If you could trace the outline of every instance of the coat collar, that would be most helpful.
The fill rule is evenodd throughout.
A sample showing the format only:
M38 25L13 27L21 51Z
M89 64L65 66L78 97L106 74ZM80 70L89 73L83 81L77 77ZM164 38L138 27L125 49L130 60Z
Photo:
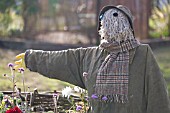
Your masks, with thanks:
M130 55L129 59L129 63L132 64L135 54L136 50L136 48L135 48L131 50L130 51L129 55Z

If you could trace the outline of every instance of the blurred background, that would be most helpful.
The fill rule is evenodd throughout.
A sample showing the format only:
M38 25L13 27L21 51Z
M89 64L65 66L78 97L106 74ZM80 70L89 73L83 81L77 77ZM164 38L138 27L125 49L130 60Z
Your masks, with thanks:
M127 6L131 10L134 17L134 24L135 36L143 43L148 43L152 48L154 52L156 58L166 81L169 92L170 90L170 52L169 54L170 44L170 0L104 0L0 0L0 67L0 75L6 73L10 75L10 71L7 65L10 62L14 62L16 55L30 48L34 49L53 50L61 50L71 48L94 46L98 45L100 41L100 38L97 31L98 15L102 7L106 5L117 5L121 4ZM52 80L36 73L31 72L27 70L25 73L26 85L32 89L37 88L41 91L46 91L61 90L64 86L70 84L56 80ZM0 76L0 90L11 90L12 86L11 82L4 76ZM17 79L17 86L22 87L21 76L16 73Z

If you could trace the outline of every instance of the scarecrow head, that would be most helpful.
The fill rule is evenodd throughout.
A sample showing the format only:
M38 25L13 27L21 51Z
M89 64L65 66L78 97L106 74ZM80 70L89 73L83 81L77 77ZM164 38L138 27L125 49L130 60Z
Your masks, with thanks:
M129 39L133 39L134 37L134 35L132 23L133 19L132 15L130 11L127 7L120 5L116 6L107 6L102 9L99 16L99 23L98 30L99 34L101 37L101 43L105 42L110 43L115 42L120 43Z

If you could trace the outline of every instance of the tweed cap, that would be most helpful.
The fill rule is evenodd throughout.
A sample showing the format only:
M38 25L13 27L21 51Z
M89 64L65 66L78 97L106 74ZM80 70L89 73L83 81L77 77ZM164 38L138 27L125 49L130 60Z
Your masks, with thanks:
M101 25L101 20L105 12L110 9L114 9L114 8L120 11L126 16L127 16L128 19L131 27L133 31L133 17L130 10L126 7L122 5L115 6L109 5L104 7L103 7L100 12L98 20L99 24L98 22L98 31L100 29Z

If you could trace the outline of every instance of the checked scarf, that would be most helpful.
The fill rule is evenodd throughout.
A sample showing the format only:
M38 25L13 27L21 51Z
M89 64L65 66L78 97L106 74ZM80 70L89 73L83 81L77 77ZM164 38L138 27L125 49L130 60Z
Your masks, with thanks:
M101 65L98 71L97 78L96 77L95 94L96 94L101 98L104 96L106 96L108 101L112 102L112 101L116 102L125 103L128 101L128 92L129 74L129 50L130 50L137 47L140 43L135 39L130 39L132 40L128 40L121 43L112 43L105 45L104 44L100 46L102 47L108 51L110 53L105 59Z

